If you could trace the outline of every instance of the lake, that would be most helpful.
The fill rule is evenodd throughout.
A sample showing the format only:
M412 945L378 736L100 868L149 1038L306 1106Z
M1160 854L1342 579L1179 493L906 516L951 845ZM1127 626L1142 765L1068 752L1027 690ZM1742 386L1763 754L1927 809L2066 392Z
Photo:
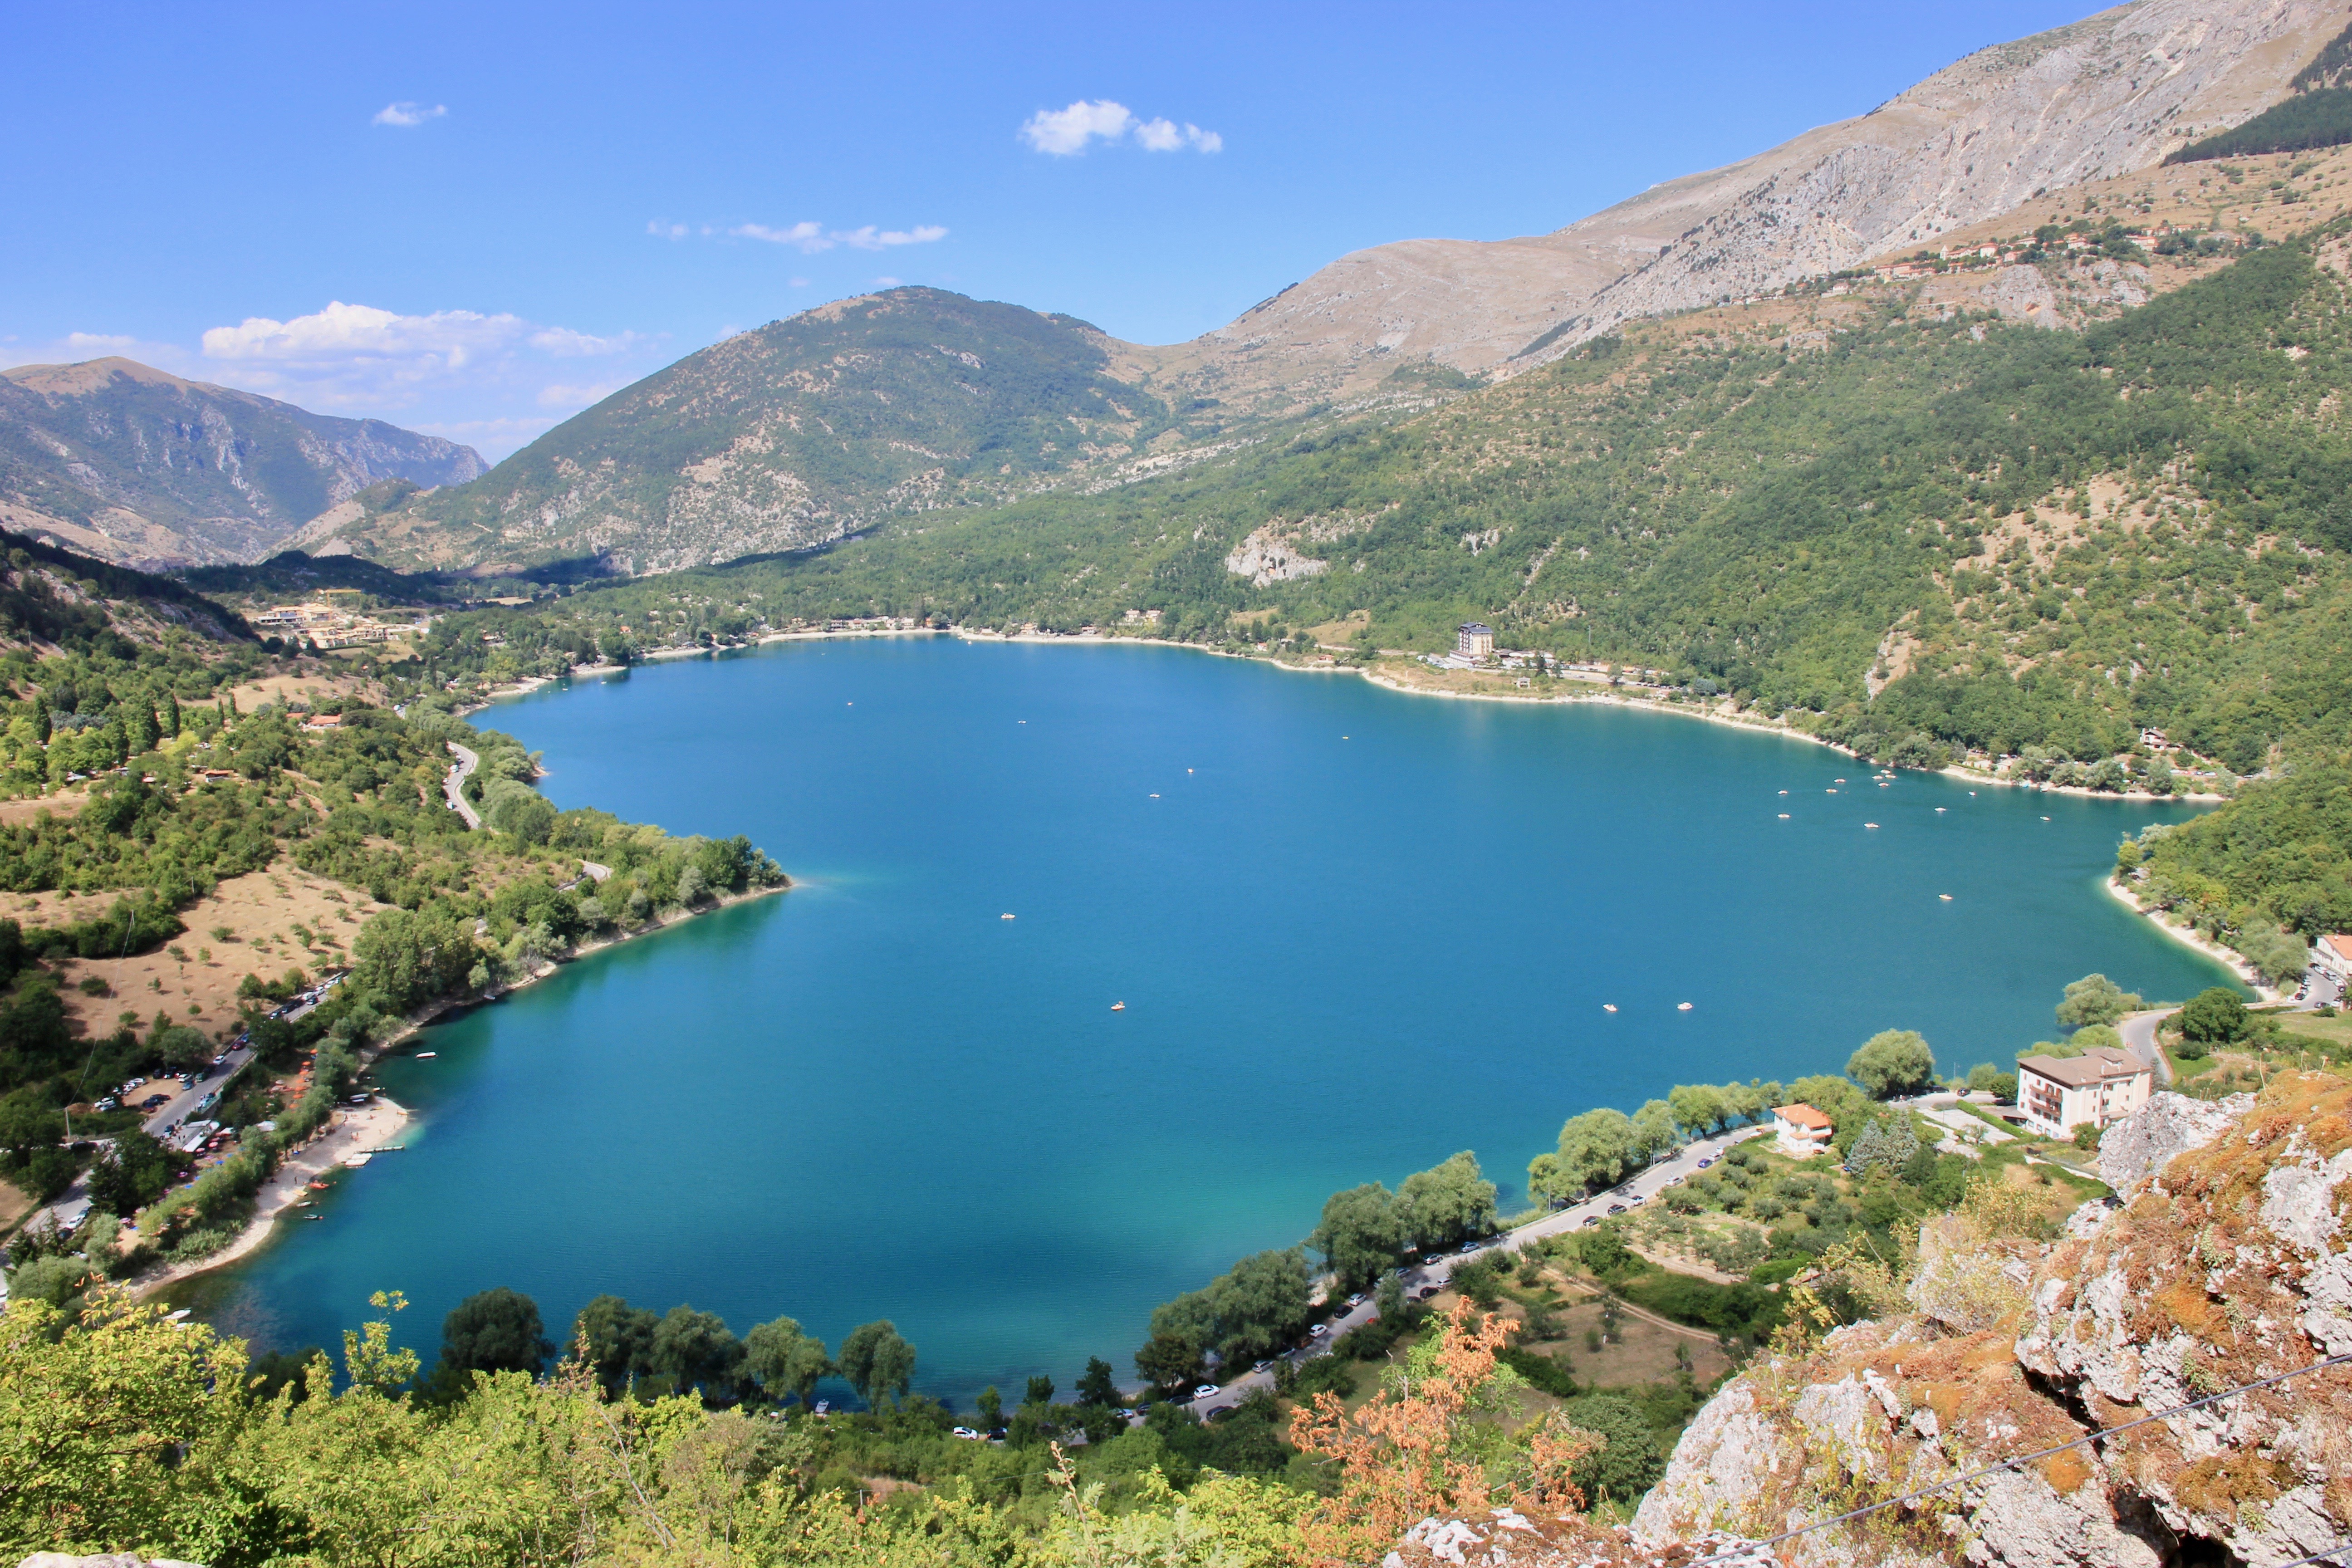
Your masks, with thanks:
M919 1349L918 1388L958 1400L1044 1370L1066 1390L1090 1353L1129 1376L1150 1308L1255 1250L1303 1238L1328 1192L1475 1150L1509 1202L1566 1116L1604 1103L1630 1109L1676 1083L1832 1072L1874 1030L1919 1028L1951 1071L2047 1037L2062 985L2095 969L2153 997L2181 997L2229 977L2102 894L2117 836L2186 809L1984 788L1913 773L1874 788L1866 765L1799 741L1601 704L1542 707L1409 698L1365 683L1163 647L976 644L937 638L795 643L543 690L477 717L545 752L547 795L684 833L750 834L800 885L589 958L506 1000L432 1029L379 1080L420 1116L411 1147L345 1179L323 1212L201 1290L205 1310L267 1345L331 1344L381 1288L408 1294L399 1336L432 1359L442 1313L469 1292L506 1284L537 1298L557 1339L593 1293L720 1312L737 1331L788 1312L827 1341L886 1316Z

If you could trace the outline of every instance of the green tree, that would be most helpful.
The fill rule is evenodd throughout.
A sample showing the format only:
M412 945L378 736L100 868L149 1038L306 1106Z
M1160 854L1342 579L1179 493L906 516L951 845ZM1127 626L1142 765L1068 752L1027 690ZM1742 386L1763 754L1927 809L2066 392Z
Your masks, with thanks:
M455 1372L522 1372L537 1377L554 1348L544 1333L540 1311L532 1298L501 1286L467 1298L446 1315L443 1325L442 1362Z
M1886 1030L1874 1036L1853 1053L1845 1071L1874 1098L1882 1099L1917 1091L1934 1082L1935 1064L1932 1051L1922 1036L1911 1030Z
M2140 995L2126 992L2102 973L2094 973L2068 984L2055 1011L2058 1023L2074 1027L2090 1025L2112 1025L2144 1005Z
M1474 1152L1464 1150L1431 1169L1408 1176L1396 1199L1406 1237L1426 1253L1492 1233L1496 1221L1496 1186L1484 1179Z
M650 1371L654 1337L661 1320L650 1310L632 1307L623 1297L601 1293L585 1304L574 1321L573 1344L585 1347L586 1359L609 1388L616 1388L631 1377Z
M1354 1291L1392 1266L1402 1255L1406 1238L1405 1214L1395 1197L1381 1184L1370 1183L1332 1194L1324 1205L1321 1222L1307 1244L1324 1258L1344 1290Z
M1567 1407L1568 1419L1576 1426L1601 1438L1601 1446L1577 1461L1570 1473L1591 1500L1630 1503L1654 1484L1663 1473L1664 1462L1655 1434L1637 1406L1619 1395L1599 1394L1574 1400Z
M2232 1043L2244 1038L2248 1032L2248 1012L2240 994L2230 987L2215 986L2201 992L2182 1007L2178 1018L2184 1039L2207 1047Z
M882 1320L858 1326L843 1340L837 1359L838 1370L868 1405L878 1405L884 1398L903 1394L910 1384L916 1361L915 1349L900 1337L891 1321Z
M1741 1086L1734 1085L1727 1090L1706 1085L1675 1086L1670 1091L1668 1100L1675 1122L1696 1132L1705 1132L1721 1127L1736 1113L1726 1097L1740 1095Z
M1636 1138L1632 1120L1620 1110L1604 1107L1571 1117L1562 1126L1553 1167L1540 1175L1548 1180L1542 1190L1554 1196L1568 1197L1618 1182L1636 1160ZM1531 1166L1531 1184L1539 1175Z
M1116 1385L1114 1370L1108 1363L1097 1357L1090 1357L1076 1390L1081 1404L1105 1407L1119 1405L1124 1403Z
M731 1384L745 1356L744 1346L719 1317L679 1304L662 1317L653 1334L649 1361L653 1372L667 1375L680 1392L698 1387L714 1400L725 1400L731 1391Z
M980 1429L984 1432L993 1432L1003 1426L1003 1399L998 1390L992 1384L983 1388L977 1398L976 1407L980 1422Z
M45 1101L37 1090L26 1087L0 1100L0 1149L17 1162L26 1159L37 1150L55 1147L64 1138L65 1125L62 1114Z
M1168 1393L1186 1388L1197 1383L1206 1369L1202 1341L1189 1333L1155 1329L1145 1345L1135 1353L1134 1360L1139 1374L1154 1386Z
M1045 1406L1052 1403L1055 1389L1049 1374L1033 1374L1027 1379L1023 1404L1032 1406Z
M1669 1102L1663 1100L1652 1100L1644 1102L1632 1119L1634 1150L1640 1163L1648 1163L1675 1145L1678 1137L1677 1120Z
M793 1318L782 1316L753 1327L745 1337L744 1372L780 1405L788 1397L796 1397L804 1407L811 1405L814 1384L835 1370L822 1341L806 1333Z

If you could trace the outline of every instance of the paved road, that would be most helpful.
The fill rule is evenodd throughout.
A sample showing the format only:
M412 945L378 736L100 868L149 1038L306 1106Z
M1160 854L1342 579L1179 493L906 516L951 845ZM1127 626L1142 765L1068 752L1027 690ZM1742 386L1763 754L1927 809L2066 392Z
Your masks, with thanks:
M194 1114L206 1097L222 1090L252 1058L249 1047L233 1047L223 1065L214 1069L210 1077L177 1092L171 1101L142 1120L141 1130L162 1141ZM25 1228L29 1231L55 1219L60 1229L69 1230L79 1226L90 1209L90 1197L84 1181L79 1176L64 1194L29 1216Z
M2130 1015L2119 1022L2117 1028L2126 1049L2154 1068L2158 1087L2168 1087L2173 1081L2173 1070L2168 1058L2157 1043L2156 1035L2158 1024L2178 1009L2165 1008Z
M1467 1260L1516 1250L1528 1242L1582 1229L1589 1219L1598 1223L1614 1205L1633 1210L1637 1199L1646 1201L1696 1170L1699 1161L1715 1159L1738 1142L1771 1133L1769 1125L1749 1127L1690 1143L1613 1188L1532 1222L1485 1245L1429 1260L1404 1272L1404 1287L1409 1295L1433 1285L1444 1286L1455 1267ZM1285 1357L1296 1365L1330 1352L1334 1342L1378 1317L1370 1295L1361 1302L1330 1318L1328 1334L1316 1337L1312 1349L1289 1351ZM1215 1394L1185 1402L1197 1416L1234 1404L1257 1388L1274 1388L1271 1366L1265 1372L1246 1371L1218 1388Z
M457 759L445 781L445 795L451 807L458 813L471 830L480 831L482 824L478 814L462 794L466 779L478 768L479 760L476 752L453 742L444 742Z

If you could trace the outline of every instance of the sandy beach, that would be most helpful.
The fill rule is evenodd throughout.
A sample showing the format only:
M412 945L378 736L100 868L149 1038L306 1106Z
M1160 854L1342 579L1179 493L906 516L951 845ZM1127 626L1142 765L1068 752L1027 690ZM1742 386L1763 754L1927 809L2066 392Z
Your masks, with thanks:
M2225 965L2253 991L2260 1003L2274 1003L2285 1000L2287 994L2263 984L2242 955L2206 939L2193 930L2176 923L2163 912L2142 902L2135 894L2110 877L2101 879L2103 888L2112 898L2149 921L2167 936Z
M408 1110L379 1094L367 1105L340 1109L307 1142L285 1154L278 1168L256 1194L254 1216L228 1247L195 1261L169 1265L139 1277L130 1283L134 1295L146 1296L178 1281L229 1265L253 1252L268 1240L278 1219L290 1214L295 1204L316 1196L308 1184L340 1170L344 1158L362 1152L396 1145L409 1121ZM364 1178L364 1172L343 1171L339 1179Z

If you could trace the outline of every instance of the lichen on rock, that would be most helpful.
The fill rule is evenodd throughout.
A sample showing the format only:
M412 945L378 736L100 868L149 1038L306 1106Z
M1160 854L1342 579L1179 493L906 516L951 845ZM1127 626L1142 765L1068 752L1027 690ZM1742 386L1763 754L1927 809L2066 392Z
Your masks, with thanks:
M2352 1352L2352 1257L2347 1257L2344 1206L2352 1173L2352 1087L2331 1076L2283 1075L2262 1096L2210 1105L2165 1093L2105 1136L2101 1166L2122 1203L2084 1205L2054 1241L2029 1242L1965 1211L1925 1226L1907 1291L1912 1313L1839 1329L1805 1352L1777 1354L1727 1384L1696 1417L1633 1521L1634 1542L1652 1552L1718 1531L1761 1540L1948 1480L1958 1485L1780 1543L1779 1560L1802 1567L1943 1563L2019 1568L2157 1568L2213 1548L2256 1568L2323 1552L2352 1535L2352 1366L2330 1367L2173 1415L2181 1405ZM2160 1416L2093 1442L2080 1438Z

